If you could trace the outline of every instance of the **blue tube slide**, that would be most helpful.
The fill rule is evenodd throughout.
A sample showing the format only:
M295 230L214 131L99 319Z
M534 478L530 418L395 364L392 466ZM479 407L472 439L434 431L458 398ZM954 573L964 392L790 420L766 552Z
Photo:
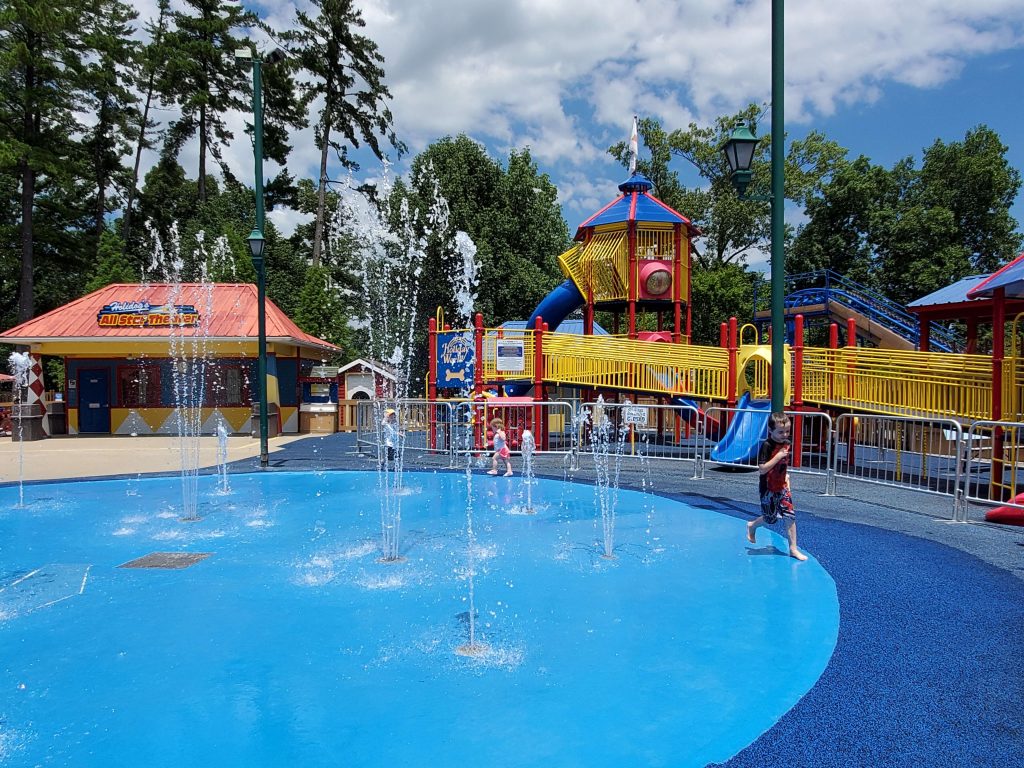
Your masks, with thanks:
M572 280L567 279L550 292L538 305L529 318L526 325L526 329L533 329L537 318L541 317L548 325L550 330L554 331L569 314L585 304L585 299ZM518 384L506 384L504 388L506 395L513 397L523 397L533 386L529 383Z
M569 314L585 304L585 299L572 280L567 279L551 291L538 305L527 321L526 328L532 330L538 317L542 317L544 322L548 324L550 330L554 331Z
M710 456L711 460L726 463L745 463L756 459L761 444L767 437L767 429L771 405L770 401L751 401L749 392L745 392L738 403L737 409L754 409L737 412L726 433L712 450Z

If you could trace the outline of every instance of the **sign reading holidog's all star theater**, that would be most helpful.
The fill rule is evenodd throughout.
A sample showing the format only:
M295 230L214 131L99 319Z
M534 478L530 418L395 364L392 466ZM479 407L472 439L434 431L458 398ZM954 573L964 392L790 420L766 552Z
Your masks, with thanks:
M97 315L97 322L100 327L190 327L199 325L200 314L193 305L154 305L144 301L118 301L102 306Z

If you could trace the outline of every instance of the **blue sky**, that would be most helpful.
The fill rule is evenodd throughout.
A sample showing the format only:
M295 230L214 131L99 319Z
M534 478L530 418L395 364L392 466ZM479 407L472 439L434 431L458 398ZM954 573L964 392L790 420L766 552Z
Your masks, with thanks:
M442 136L464 133L481 142L494 158L505 159L511 149L529 146L538 166L555 181L570 230L616 195L625 171L605 153L609 144L627 139L633 114L657 118L667 129L710 123L718 116L770 98L770 0L495 0L357 0L366 21L365 33L377 43L384 57L396 128L414 154ZM791 138L816 128L848 148L852 157L863 154L886 166L909 154L920 162L922 150L936 140L955 141L981 122L1000 133L1012 164L1024 173L1024 102L1019 85L1024 69L1024 4L1018 0L903 0L860 0L856 3L789 0L786 4L786 120ZM277 29L291 25L296 5L308 10L307 0L242 0ZM318 158L310 130L295 137L291 172L315 178ZM251 148L240 127L246 115L237 115L236 141L226 156L241 179L251 175ZM286 233L298 223L297 214L276 212L271 216ZM152 16L156 0L140 0L141 18ZM1013 206L1016 219L1024 222L1024 196ZM365 173L379 172L368 162Z

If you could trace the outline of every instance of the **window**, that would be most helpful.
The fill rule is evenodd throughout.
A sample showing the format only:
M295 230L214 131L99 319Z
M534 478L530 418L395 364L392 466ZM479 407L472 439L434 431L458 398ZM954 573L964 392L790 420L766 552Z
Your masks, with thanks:
M159 407L161 403L161 385L160 368L156 365L127 365L118 367L118 401L121 407L131 408L148 407Z
M207 405L219 407L230 407L247 406L250 402L250 396L246 370L240 365L236 365L215 363L207 369Z

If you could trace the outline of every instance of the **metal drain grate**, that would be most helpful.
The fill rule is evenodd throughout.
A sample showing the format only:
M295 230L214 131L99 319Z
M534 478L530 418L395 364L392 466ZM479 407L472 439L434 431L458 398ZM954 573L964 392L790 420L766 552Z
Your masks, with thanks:
M168 552L154 552L118 566L122 568L181 569L189 567L211 556L214 553Z

